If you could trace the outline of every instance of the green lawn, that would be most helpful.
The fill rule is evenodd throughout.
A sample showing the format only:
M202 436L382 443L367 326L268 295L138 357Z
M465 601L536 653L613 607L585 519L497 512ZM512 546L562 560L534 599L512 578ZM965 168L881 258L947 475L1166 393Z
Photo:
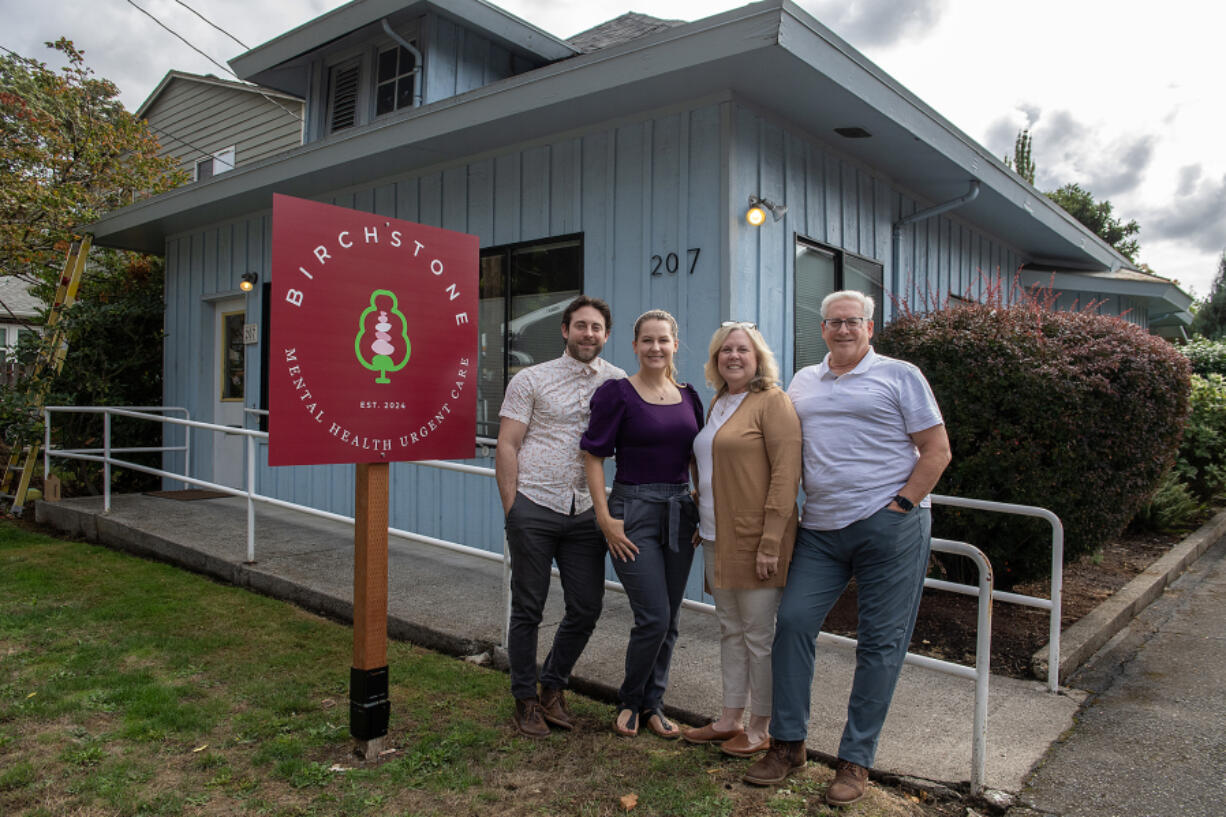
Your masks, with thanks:
M647 734L630 741L610 734L611 705L572 696L581 729L537 742L515 736L508 723L511 709L506 675L402 643L389 644L392 719L386 755L367 763L354 757L348 733L347 686L353 636L349 627L311 615L291 605L89 544L57 540L0 520L0 815L498 815L624 815L623 795L637 795L633 815L817 815L830 813L820 802L832 772L815 763L782 791L755 789L738 782L746 762L725 758L712 748L670 744ZM874 786L865 800L844 812L850 815L925 815L961 813L956 804L922 804L900 793Z

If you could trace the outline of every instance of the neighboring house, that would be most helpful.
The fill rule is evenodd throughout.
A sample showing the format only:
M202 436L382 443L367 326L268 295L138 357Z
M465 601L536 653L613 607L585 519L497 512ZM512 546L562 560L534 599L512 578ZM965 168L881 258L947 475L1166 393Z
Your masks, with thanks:
M285 152L302 144L303 101L298 97L248 83L171 70L136 111L136 117L146 120L161 145L160 155L174 157L189 174L192 181L199 181Z
M979 297L996 274L1010 282L1016 269L1057 270L1057 282L1139 322L1188 306L1182 292L1161 279L1131 280L1128 261L801 8L787 0L767 0L688 24L627 14L565 42L481 0L360 0L309 22L231 61L239 77L305 99L305 146L196 185L186 186L111 214L93 226L96 243L166 254L165 404L189 407L193 418L255 427L269 355L266 289L243 299L237 287L245 272L270 280L271 194L284 193L475 234L482 246L478 420L474 435L494 436L504 384L513 370L560 353L556 306L580 291L609 299L616 319L606 357L632 369L630 325L648 307L668 308L681 322L680 376L700 386L707 340L723 319L756 321L787 374L823 355L816 305L831 290L854 286L878 295L880 322L892 319L895 296L916 304L953 295ZM502 542L502 517L493 480L394 465L391 525L498 551ZM261 446L258 491L337 512L353 512L353 468L340 466L270 469ZM201 433L193 436L192 469L196 477L241 485L242 444ZM775 206L760 227L746 224L750 196ZM243 343L243 324L258 324L257 343ZM168 469L183 467L178 454L165 457Z
M40 314L45 307L43 302L29 293L29 284L15 277L3 275L0 279L0 365L7 365L12 359L12 351L17 345L19 337L24 333L41 333Z

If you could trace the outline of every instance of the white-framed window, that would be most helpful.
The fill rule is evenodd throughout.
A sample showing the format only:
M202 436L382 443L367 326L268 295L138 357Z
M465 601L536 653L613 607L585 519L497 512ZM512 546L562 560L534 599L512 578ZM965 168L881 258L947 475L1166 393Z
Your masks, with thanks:
M414 84L417 61L412 52L397 44L379 50L376 61L375 88L375 117L410 107L414 104Z
M195 167L196 181L202 181L235 168L236 149L233 145L210 156L197 161Z

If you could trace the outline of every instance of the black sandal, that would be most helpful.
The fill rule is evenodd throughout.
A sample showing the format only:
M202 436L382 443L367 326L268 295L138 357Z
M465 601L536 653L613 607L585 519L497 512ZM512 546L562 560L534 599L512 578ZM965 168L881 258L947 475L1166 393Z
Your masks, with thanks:
M667 718L659 707L653 709L643 710L641 716L644 720L648 729L658 736L665 739L675 739L681 736L681 729Z
M635 737L638 733L638 715L632 709L626 708L620 708L613 723L613 731L621 736L630 737ZM623 725L623 714L628 714Z

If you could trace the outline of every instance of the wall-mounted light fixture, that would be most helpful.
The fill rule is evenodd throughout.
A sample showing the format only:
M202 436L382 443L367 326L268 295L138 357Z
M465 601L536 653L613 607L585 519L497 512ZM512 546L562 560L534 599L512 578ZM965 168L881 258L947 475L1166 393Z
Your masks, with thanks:
M767 211L771 214L775 222L780 221L788 209L786 205L777 204L755 195L749 195L749 207L745 217L748 224L752 226L761 226L765 221Z
M258 281L258 273L254 272L247 272L242 274L240 281L239 288L243 293L249 293L253 291Z

